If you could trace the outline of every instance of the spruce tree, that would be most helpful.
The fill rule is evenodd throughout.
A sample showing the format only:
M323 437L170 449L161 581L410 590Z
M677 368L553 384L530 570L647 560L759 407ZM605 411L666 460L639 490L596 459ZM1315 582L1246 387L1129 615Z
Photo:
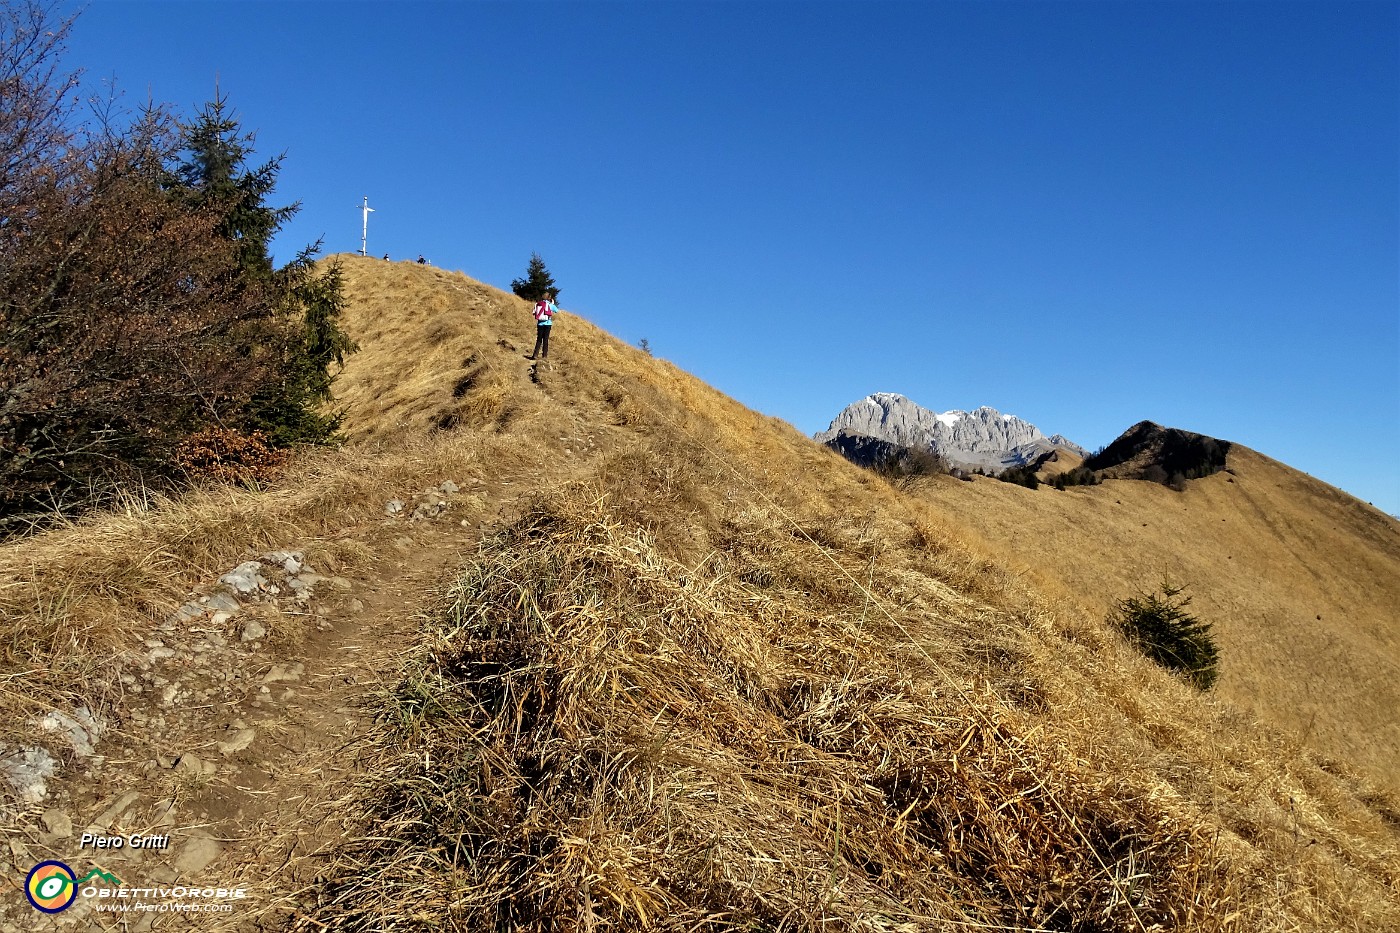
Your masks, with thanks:
M331 397L331 364L343 365L344 355L358 348L338 324L343 305L342 280L337 266L318 273L313 263L320 242L302 250L292 262L278 270L274 265L269 244L279 229L299 211L299 203L274 208L266 203L275 188L283 156L279 155L255 168L249 168L255 134L243 132L225 97L217 94L184 129L182 157L171 169L166 184L173 197L195 209L217 214L219 235L234 243L245 288L260 288L283 325L280 345L260 348L277 356L280 377L268 383L253 399L249 428L265 431L276 445L332 440L340 422L340 414L326 414L317 409Z
M525 278L512 280L511 285L514 294L531 302L537 301L544 297L547 292L553 294L557 299L559 291L539 254L532 252Z
M323 406L333 398L331 366L343 367L345 356L358 350L358 346L337 324L344 307L343 274L339 264L332 260L320 268L313 260L319 244L304 249L295 260L277 273L282 292L286 320L292 328L291 338L282 351L280 382L271 385L253 401L258 426L276 447L300 443L319 443L334 439L343 419L343 410L325 411Z
M1128 598L1115 603L1109 622L1125 634L1130 642L1155 662L1182 674L1200 690L1210 690L1218 676L1219 651L1213 637L1211 625L1186 612L1191 599L1183 594L1184 587L1164 580L1161 585L1161 595L1150 593Z
M215 98L203 107L195 121L184 128L183 148L187 155L174 166L171 187L177 198L198 209L214 211L221 215L217 232L237 244L240 267L253 278L268 279L274 272L269 243L278 230L300 210L300 203L275 208L264 203L275 187L283 156L279 155L256 168L248 168L247 160L253 153L254 133L243 133L237 119L227 108L227 98L217 93Z
M72 19L57 20L56 4L34 0L0 6L0 536L46 525L59 515L77 515L123 487L172 488L182 479L179 453L186 440L213 425L237 424L258 392L283 378L270 351L286 332L264 287L252 285L238 263L237 244L214 228L221 217L173 191L179 144L165 111L151 106L130 123L111 111L87 122L73 107L76 77L59 66Z

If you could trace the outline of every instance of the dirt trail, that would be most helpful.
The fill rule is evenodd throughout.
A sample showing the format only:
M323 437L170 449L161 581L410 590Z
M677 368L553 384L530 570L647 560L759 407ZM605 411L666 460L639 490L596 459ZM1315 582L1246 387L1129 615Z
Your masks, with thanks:
M0 933L34 930L265 929L282 927L290 916L286 900L312 878L322 861L314 855L331 853L341 833L334 801L356 769L353 747L373 720L366 701L394 683L401 660L416 639L420 614L475 551L484 532L517 513L525 488L505 483L473 491L484 508L465 521L452 509L424 521L381 519L343 530L331 538L375 555L337 583L306 617L304 639L269 643L246 660L249 685L225 701L163 704L154 690L127 702L127 719L103 739L93 770L51 783L50 811L9 845L16 868L55 858L71 867L77 877L101 868L128 889L180 886L245 890L229 912L106 911L124 902L97 894L81 896L63 912L45 915L30 908L20 890L0 898ZM131 834L169 839L165 848L97 850L80 844L84 831L130 839ZM293 619L265 613L270 629ZM50 825L56 809L72 826Z
M297 862L298 857L331 850L339 837L336 816L327 806L357 768L352 748L372 721L365 702L378 690L392 688L401 659L414 643L420 614L466 556L475 550L479 534L463 535L451 526L414 533L412 554L406 559L387 558L356 595L365 607L360 613L342 615L332 629L306 646L304 675L282 705L262 718L269 740L249 768L255 781L245 786L210 787L205 812L222 817L224 873L260 890L256 909L271 926L281 912L265 910L312 879L317 862Z

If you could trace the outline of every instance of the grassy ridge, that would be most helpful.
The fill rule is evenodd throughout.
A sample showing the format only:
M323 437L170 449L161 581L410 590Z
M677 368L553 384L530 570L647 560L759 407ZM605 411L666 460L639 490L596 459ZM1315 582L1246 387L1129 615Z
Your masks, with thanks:
M1196 614L1212 622L1221 650L1221 674L1215 693L1336 761L1338 768L1358 768L1395 790L1400 789L1400 635L1395 607L1400 605L1400 523L1335 489L1237 444L1229 455L1230 472L1191 481L1181 494L1151 483L1122 481L1058 492L1026 490L995 483L925 482L914 492L999 553L999 562L1019 567L1098 617L1117 599L1155 587L1164 575L1189 585Z
M556 475L535 518L565 537L532 543L530 523L509 531L481 556L474 572L495 579L499 592L463 581L438 615L441 627L406 683L430 684L461 702L448 725L422 725L395 700L385 710L402 728L382 738L406 762L436 759L440 741L473 760L488 746L499 773L471 778L502 789L514 815L560 850L525 873L511 898L550 908L510 917L524 928L629 927L674 911L694 919L733 899L727 921L763 924L773 903L827 904L832 892L796 882L792 873L814 857L810 823L840 819L887 827L889 798L869 798L846 815L811 816L772 863L750 852L747 865L774 864L772 877L680 895L658 879L689 877L697 867L654 839L625 852L607 808L578 810L579 787L546 779L593 743L645 760L655 732L618 733L587 690L536 724L579 745L553 749L549 768L521 761L543 753L510 746L522 713L482 699L480 679L447 674L434 664L500 664L493 650L538 660L491 670L512 696L538 696L601 671L651 669L657 642L679 650L656 685L697 692L734 736L771 735L790 746L807 741L782 704L795 665L812 681L823 659L840 658L823 688L841 729L882 761L917 732L931 776L965 734L938 727L939 714L961 724L1016 721L1008 742L1041 735L1058 754L1031 760L1049 788L1036 813L1099 805L1134 827L1141 852L1161 855L1150 874L1173 894L1124 900L1108 928L1138 929L1125 904L1147 911L1169 928L1285 928L1393 922L1396 878L1392 796L1352 773L1330 774L1287 750L1231 707L1195 695L1124 648L1062 588L1032 589L1014 561L993 561L948 509L892 489L817 447L786 425L757 415L688 376L571 317L556 336L556 368L529 377L510 347L528 339L528 317L512 298L458 279L449 292L451 323L424 316L410 342L455 330L436 358L487 358L491 377L453 398L448 379L424 366L408 375L437 394L405 393L396 430L431 430L446 405L468 405L479 385L497 410L489 430L521 431L520 411L558 426L566 445L582 430L610 429L611 454L589 476ZM1028 874L981 902L958 886L973 874L965 863L939 882L957 896L851 900L843 922L856 929L883 910L921 929L958 908L968 923L1095 923L1095 909L1072 907L1069 890L1111 892L1120 853L1110 845L1064 845L1079 857L1066 888L1047 887L1031 866L1058 856L996 849ZM610 580L640 581L651 573L669 581L667 609L678 612L692 585L724 622L719 647L767 644L764 661L716 686L705 649L645 624L657 607L630 588L619 594ZM432 920L476 928L500 892L491 885L524 864L506 859L484 876L461 877L464 863L487 872L476 856L433 861L432 873L460 895ZM792 781L746 776L763 761L756 746L725 747L711 737L671 729L664 745L685 762L718 762L710 781L793 789ZM613 882L576 861L567 884L553 873L580 820L611 839ZM888 703L922 711L904 734L862 720L884 689ZM578 549L602 548L556 589L541 586L527 553L539 547L539 564L580 567ZM336 889L329 900L368 919L385 906L362 890ZM781 804L755 826L799 826L800 794ZM411 833L378 855L386 866L410 852L430 857ZM933 863L908 852L876 875L917 874ZM668 722L676 701L661 698L626 720ZM1203 831L1212 843L1175 862L1173 840ZM986 798L1017 813L1015 792L997 785ZM855 786L874 786L868 761L845 774ZM855 631L876 646L863 655L845 643ZM557 618L590 606L582 629ZM361 422L366 433L385 430L382 411ZM497 613L494 623L464 622L464 613ZM357 374L368 386L385 373L376 365ZM764 615L778 605L792 632ZM558 810L575 822L532 822ZM982 826L982 840L1017 837ZM388 318L383 308L366 301L363 314ZM862 693L861 675L885 686ZM818 846L829 868L832 836ZM795 899L770 903L769 887ZM435 786L438 773L407 778ZM929 665L955 678L938 684ZM385 289L379 269L362 273ZM620 537L599 544L600 527ZM386 799L379 785L365 799Z
M1241 885L1208 823L1137 775L1123 776L1070 754L1043 716L1044 702L1019 669L1019 626L974 603L949 599L940 580L867 559L875 539L832 547L801 534L736 560L728 549L693 567L663 557L650 533L616 519L596 486L564 491L492 540L453 588L420 655L385 705L383 747L392 750L365 789L376 833L349 857L372 871L340 874L319 916L352 929L817 929L926 929L950 923L1073 930L1244 929L1215 910ZM870 592L906 591L907 609L859 617L840 563L866 562ZM732 540L765 540L782 517L751 509L722 522ZM999 656L993 681L976 657ZM412 896L427 887L430 904Z
M14 634L6 660L5 709L24 716L55 696L80 696L108 652L175 607L179 593L250 548L306 541L308 551L373 568L371 556L336 550L343 527L380 520L390 492L469 476L494 489L526 489L534 503L483 538L461 576L423 605L423 640L379 702L380 726L356 751L365 764L355 786L334 789L348 832L290 924L298 928L515 930L760 929L1373 930L1400 928L1400 800L1367 777L1312 756L1220 698L1200 696L1123 645L1071 589L983 541L946 498L1006 484L957 484L946 492L895 489L802 436L571 315L561 316L551 366L532 369L520 357L534 327L524 303L459 274L346 256L347 329L362 345L338 385L353 446L296 459L271 490L208 492L90 521L0 549L0 598Z

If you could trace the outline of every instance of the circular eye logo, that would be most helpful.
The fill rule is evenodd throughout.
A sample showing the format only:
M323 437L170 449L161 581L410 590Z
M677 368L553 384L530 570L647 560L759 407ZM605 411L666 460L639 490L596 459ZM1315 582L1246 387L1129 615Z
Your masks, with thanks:
M29 873L26 880L26 896L33 907L45 913L58 913L70 906L77 896L77 886L74 872L65 864L58 861L46 861L38 864Z

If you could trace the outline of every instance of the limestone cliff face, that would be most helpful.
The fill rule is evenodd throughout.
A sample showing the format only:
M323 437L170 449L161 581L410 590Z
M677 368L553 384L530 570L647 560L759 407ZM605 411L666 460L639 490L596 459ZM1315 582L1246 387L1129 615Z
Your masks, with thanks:
M912 449L931 449L953 465L968 469L986 469L994 472L1031 462L1057 447L1064 447L1084 456L1085 450L1059 436L1047 437L1035 426L1015 416L984 406L970 412L956 410L940 413L921 407L902 395L891 393L876 393L850 405L837 415L827 430L816 435L818 441L829 443L841 434L870 437Z

